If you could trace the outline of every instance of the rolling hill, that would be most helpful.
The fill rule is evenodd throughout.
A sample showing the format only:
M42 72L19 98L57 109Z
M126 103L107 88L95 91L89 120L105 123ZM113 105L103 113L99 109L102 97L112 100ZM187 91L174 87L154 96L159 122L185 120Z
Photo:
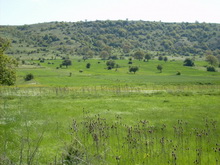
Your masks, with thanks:
M168 23L158 22L136 21L124 21L121 20L117 21L104 21L82 22L54 22L20 26L0 26L0 33L1 37L11 40L12 44L10 49L5 53L18 57L27 57L32 58L46 56L50 54L58 56L63 55L67 55L71 56L76 55L87 57L96 57L109 58L109 56L116 58L133 55L135 51L139 50L150 53L153 55L163 54L187 56L196 55L202 56L206 54L211 54L216 55L220 54L220 24L200 23Z

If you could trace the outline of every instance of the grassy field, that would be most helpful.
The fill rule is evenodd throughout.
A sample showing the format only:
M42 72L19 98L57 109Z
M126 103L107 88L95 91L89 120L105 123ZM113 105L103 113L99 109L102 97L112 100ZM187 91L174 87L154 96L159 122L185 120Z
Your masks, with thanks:
M47 60L39 66L27 65L20 66L18 70L18 80L15 87L0 87L0 160L1 164L122 164L219 164L220 158L220 128L219 124L220 114L220 72L206 72L203 67L208 63L200 61L196 63L196 67L182 67L182 61L164 62L153 60L148 62L138 61L133 61L133 65L139 66L139 70L136 74L128 73L128 60L119 60L115 62L121 66L116 70L107 70L104 61L94 60L81 61L73 60L73 65L67 68L57 69L62 60ZM22 77L31 72L36 77L32 81L25 82ZM163 72L159 73L156 67L159 63L163 65ZM86 64L91 62L91 68L86 70ZM181 72L180 76L176 75L177 70ZM39 61L29 61L37 63Z
M39 85L48 86L89 86L112 85L123 85L127 84L130 86L145 86L149 84L157 84L166 85L170 84L174 85L179 84L181 85L186 84L220 84L220 72L206 72L204 66L209 65L205 62L201 61L196 62L196 67L183 67L183 61L164 62L164 61L153 60L149 62L138 61L138 60L133 61L133 66L139 66L139 70L136 74L128 73L129 64L128 66L128 60L117 60L116 62L121 67L117 69L107 70L106 61L93 60L89 60L78 62L78 60L73 60L72 65L67 68L63 67L62 69L55 69L60 65L62 61L60 60L48 60L41 64L41 68L36 68L31 65L19 69L19 78L17 86L25 84L23 78L26 74L31 73L35 76L35 80L27 83L35 83ZM163 66L163 71L161 74L156 68L159 63ZM87 70L86 66L87 62L91 64L91 68ZM176 75L177 71L181 72L181 76ZM69 76L71 71L72 75L70 78ZM55 64L48 64L48 62L53 63ZM35 63L39 63L38 61L34 61ZM79 72L81 70L84 72Z

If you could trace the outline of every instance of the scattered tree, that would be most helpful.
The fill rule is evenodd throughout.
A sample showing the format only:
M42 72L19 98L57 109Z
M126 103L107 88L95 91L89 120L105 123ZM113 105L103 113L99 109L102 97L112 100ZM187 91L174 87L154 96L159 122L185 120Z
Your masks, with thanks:
M104 60L108 59L109 55L110 54L106 51L102 51L100 54L101 59Z
M194 63L192 59L188 58L187 57L184 61L184 64L182 65L187 66L194 66Z
M139 61L143 59L144 55L145 54L141 51L137 51L134 55L134 58L139 60Z
M15 68L18 64L16 60L9 57L5 55L4 56L4 52L9 46L9 42L6 40L0 37L0 84L5 85L14 85L16 80L16 70Z
M114 68L115 64L115 61L112 60L108 60L106 63L107 67L108 65L108 70L112 70L110 69Z
M87 69L89 69L91 65L90 63L87 63L86 66Z
M149 54L147 54L146 53L145 58L147 61L147 62L151 59L151 55Z
M62 63L63 66L66 66L66 68L71 65L72 65L72 61L69 59L64 59L64 61Z
M85 61L89 58L87 56L83 56L82 60L83 58L83 61Z
M157 68L160 72L161 74L163 69L162 65L158 65Z
M218 58L216 58L216 57L212 55L208 55L206 58L206 60L210 65L217 66L218 64Z
M129 68L129 72L133 72L134 74L140 69L136 66L132 66L130 67Z
M166 63L168 61L168 57L164 57L163 61L164 60Z

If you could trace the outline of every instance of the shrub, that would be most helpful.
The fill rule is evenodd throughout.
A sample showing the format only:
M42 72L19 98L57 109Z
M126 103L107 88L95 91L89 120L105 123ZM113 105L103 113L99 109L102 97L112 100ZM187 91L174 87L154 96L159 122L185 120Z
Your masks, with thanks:
M179 71L177 71L176 75L181 75L181 72Z
M24 79L26 80L24 81L29 81L33 79L34 79L34 78L33 74L30 73L26 75Z
M216 72L216 70L214 66L208 66L207 69L207 71L214 72Z
M106 64L108 67L109 68L114 68L115 64L115 61L111 60L110 60L106 62Z
M163 61L164 60L166 63L168 61L168 57L164 57Z
M194 63L192 59L188 58L187 57L184 61L184 64L182 65L187 66L194 66Z
M158 65L157 68L161 73L163 69L162 65Z
M87 69L89 69L91 65L90 63L87 63L86 66Z
M119 58L115 55L111 56L107 59L111 60L109 59L116 60Z
M66 60L62 61L62 65L66 66L66 68L71 65L72 65L72 61L68 59L64 59Z
M218 64L218 58L212 55L208 55L206 58L206 61L211 65L217 66Z
M147 54L146 53L145 58L147 61L147 62L151 59L151 55L149 54Z
M133 72L134 74L140 69L136 66L132 66L129 68L129 72Z

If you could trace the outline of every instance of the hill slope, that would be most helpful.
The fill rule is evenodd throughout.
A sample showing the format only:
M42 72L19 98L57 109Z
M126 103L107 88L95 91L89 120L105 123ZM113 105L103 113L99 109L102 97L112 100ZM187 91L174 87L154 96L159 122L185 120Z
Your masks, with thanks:
M17 26L0 26L0 35L11 40L12 42L12 46L10 50L8 50L7 54L18 55L27 55L34 57L38 54L44 55L51 54L56 54L58 57L60 54L71 55L81 55L89 57L96 56L101 56L104 58L115 55L117 56L132 55L135 51L140 50L154 54L161 54L161 52L165 53L189 56L190 55L197 55L212 54L216 55L220 53L220 24L194 23L168 23L156 22L134 21L96 21L92 22L74 22L76 23L58 22L44 23L31 25Z

